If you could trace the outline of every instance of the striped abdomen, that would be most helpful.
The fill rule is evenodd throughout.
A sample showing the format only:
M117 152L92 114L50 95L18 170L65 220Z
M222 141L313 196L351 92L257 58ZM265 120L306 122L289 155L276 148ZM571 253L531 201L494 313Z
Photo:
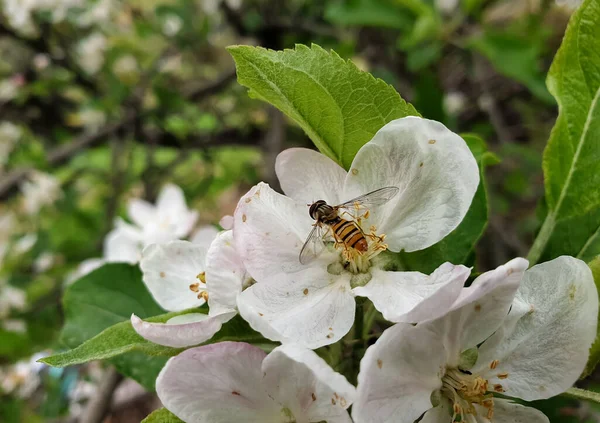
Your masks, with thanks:
M361 252L366 252L368 248L368 244L362 231L356 223L357 222L345 220L337 216L335 219L326 222L331 228L334 236L337 242L342 243L347 247L353 248Z

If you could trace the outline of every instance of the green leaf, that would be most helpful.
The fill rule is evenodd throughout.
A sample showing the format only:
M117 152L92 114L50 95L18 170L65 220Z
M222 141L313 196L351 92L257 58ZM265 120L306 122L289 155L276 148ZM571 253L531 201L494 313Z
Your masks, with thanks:
M386 123L401 117L418 114L414 108L403 100L393 87L367 73L360 71L352 62L343 60L334 52L329 53L317 45L310 47L297 44L295 50L274 51L258 47L234 46L228 48L236 63L238 81L249 89L249 95L273 104L301 126L321 152L329 156L347 169L359 149Z
M117 324L106 329L99 334L73 349L68 351L41 359L40 361L54 367L64 367L96 360L108 359L132 352L139 352L147 356L173 357L186 348L175 348L158 345L148 341L136 333L129 320ZM256 343L269 343L261 335L251 330L248 325L239 315L224 325L222 329L209 341L204 344L220 341L232 341ZM163 323L175 316L191 313L206 312L206 309L189 309L181 312L172 312L146 319L147 321Z
M67 289L63 299L63 304L65 315L65 323L61 336L61 342L70 348L75 348L112 326L124 322L128 322L132 313L144 318L163 314L164 310L155 302L143 283L139 267L122 263L105 264L77 281ZM134 379L148 389L153 390L156 377L166 362L167 357L149 357L138 352L132 352L108 360L123 374Z
M596 367L600 362L600 334L598 334L595 340L590 349L590 353L587 364L581 377L582 379L588 376L593 372ZM593 273L594 280L599 293L600 291L600 255L588 264ZM598 328L600 328L600 315L598 318Z
M549 104L555 104L554 100L544 84L543 74L540 65L542 57L542 49L544 45L544 37L537 33L521 36L512 32L499 32L487 30L479 35L469 40L469 46L485 56L500 73L525 85L535 96Z
M432 272L440 265L445 262L450 262L454 264L460 264L466 262L475 245L485 230L489 213L484 173L486 166L497 163L499 159L493 154L488 152L484 141L475 135L465 134L462 135L478 162L481 180L471 205L465 217L458 227L442 240L436 244L424 250L407 253L401 253L402 262L409 270L416 270L428 274Z
M369 26L408 30L413 25L414 16L411 12L398 6L395 2L388 0L359 0L357 1L334 3L328 3L325 12L325 19L337 25L348 26Z
M548 213L528 257L530 264L534 264L542 258L547 259L563 254L571 255L589 261L600 252L600 101L600 0L586 0L572 16L561 46L553 62L547 80L548 88L559 104L559 115L545 150L543 164Z
M183 423L183 421L181 420L165 408L160 409L156 410L146 417L141 423Z

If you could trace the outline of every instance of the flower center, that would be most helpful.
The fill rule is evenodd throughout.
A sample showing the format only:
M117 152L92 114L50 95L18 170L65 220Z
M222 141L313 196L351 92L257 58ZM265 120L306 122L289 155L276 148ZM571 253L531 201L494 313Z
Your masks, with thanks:
M448 369L442 379L442 387L441 392L445 396L453 403L453 422L477 422L476 418L477 412L473 404L477 404L487 409L487 413L486 418L491 420L493 416L494 405L493 400L493 394L488 391L488 381L480 376L454 368L455 369ZM493 389L497 392L503 392L502 385L494 385Z
M334 242L334 248L341 251L341 263L346 270L353 274L367 273L371 265L371 260L379 254L387 249L387 244L385 244L385 234L376 234L376 226L371 226L368 233L361 228L361 236L365 237L354 243L353 247L344 242ZM356 219L357 224L360 228L360 219Z
M208 302L208 293L206 289L206 277L205 272L200 272L196 277L199 282L194 283L189 286L190 291L196 294L198 299L203 299Z

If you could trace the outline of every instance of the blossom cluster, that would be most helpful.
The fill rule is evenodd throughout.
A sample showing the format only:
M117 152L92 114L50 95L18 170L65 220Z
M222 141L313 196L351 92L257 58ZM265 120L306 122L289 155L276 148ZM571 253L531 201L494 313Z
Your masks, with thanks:
M145 284L157 302L168 311L181 312L208 303L208 314L196 311L181 313L164 323L146 322L133 315L130 322L138 333L151 342L170 347L190 348L169 361L157 379L157 392L165 407L186 422L415 422L548 422L542 412L513 401L545 399L563 392L575 383L585 365L597 326L598 298L591 271L583 261L565 256L532 267L521 257L475 277L467 266L444 263L429 275L401 269L394 253L423 250L435 244L456 229L466 215L480 182L477 164L465 141L438 122L409 116L386 124L358 153L348 171L320 153L305 149L288 149L278 156L275 169L285 196L261 182L241 198L232 218L222 220L223 233L201 235L205 243L179 240L188 234L197 216L186 208L182 193L167 186L155 207L138 200L130 205L129 213L136 226L120 222L106 243L136 248L116 253L135 262L142 247L140 262ZM350 332L356 319L357 297L366 297L390 325L366 351L361 362L356 388L312 350L337 343ZM262 349L246 343L226 342L194 347L210 340L224 325L238 314L266 339L282 344L266 354Z

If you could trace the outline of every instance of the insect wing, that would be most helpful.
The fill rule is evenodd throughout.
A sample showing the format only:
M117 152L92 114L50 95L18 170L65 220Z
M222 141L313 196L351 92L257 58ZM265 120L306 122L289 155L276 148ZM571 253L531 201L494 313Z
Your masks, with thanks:
M323 239L323 231L321 225L315 225L310 233L307 238L302 248L300 253L299 258L300 263L304 265L308 263L318 257L323 250L325 246Z
M357 205L364 207L380 206L386 203L396 196L399 191L399 187L389 186L375 190L345 202L339 205L338 207L345 208L349 208L353 207Z

